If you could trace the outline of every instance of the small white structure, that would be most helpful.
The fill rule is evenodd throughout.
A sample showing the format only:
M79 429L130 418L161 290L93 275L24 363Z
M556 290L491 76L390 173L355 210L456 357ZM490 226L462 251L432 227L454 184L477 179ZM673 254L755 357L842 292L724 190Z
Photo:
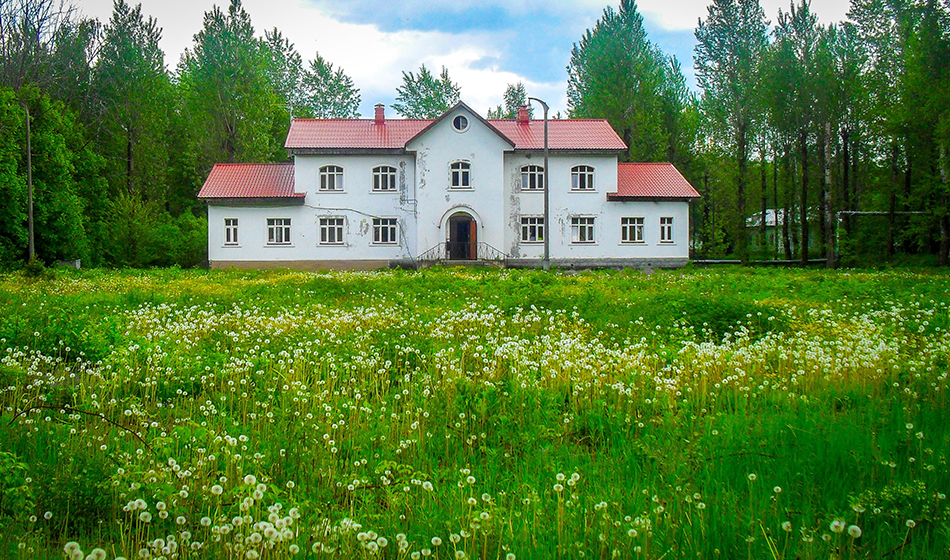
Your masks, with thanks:
M285 145L293 161L285 164L217 164L197 196L209 204L209 259L212 267L370 268L398 265L413 266L432 261L500 260L509 266L540 266L546 234L549 238L551 263L559 266L672 267L685 265L689 255L689 201L700 196L671 164L623 164L617 158L627 148L605 120L549 120L549 185L544 184L543 153L544 144L543 121L530 119L524 107L516 120L485 120L462 102L435 120L386 119L383 106L377 104L375 119L293 120ZM549 187L549 225L543 218L543 191Z

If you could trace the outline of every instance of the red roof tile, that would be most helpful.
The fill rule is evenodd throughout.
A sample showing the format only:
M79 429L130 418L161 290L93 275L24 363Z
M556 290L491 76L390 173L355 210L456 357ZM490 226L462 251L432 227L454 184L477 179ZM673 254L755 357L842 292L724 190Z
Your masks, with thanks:
M613 150L620 151L627 150L626 146L606 120L575 119L556 120L549 120L549 150ZM515 143L515 149L543 150L544 144L544 120L532 120L525 123L519 123L514 120L490 120L489 122Z
M312 148L331 149L402 149L410 139L432 122L431 120L401 119L386 120L384 124L379 125L372 119L294 119L292 123L284 147L290 149Z
M378 125L371 119L294 119L284 147L290 149L401 149L414 137L434 121L431 120L399 119L386 120L384 124ZM602 120L549 120L549 147L553 150L625 150L626 146L606 121ZM522 124L512 120L491 120L486 121L512 142L516 149L543 150L543 120L535 120Z
M619 163L618 168L618 193L608 193L608 200L612 197L656 198L700 198L699 194L671 163Z
M236 198L302 198L306 194L294 192L294 163L260 164L237 163L233 164L215 164L197 197L207 199Z

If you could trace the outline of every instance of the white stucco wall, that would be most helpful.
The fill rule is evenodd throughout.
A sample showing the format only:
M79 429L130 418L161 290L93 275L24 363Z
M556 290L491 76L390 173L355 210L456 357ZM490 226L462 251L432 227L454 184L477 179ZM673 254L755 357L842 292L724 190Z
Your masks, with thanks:
M446 220L456 212L465 212L475 217L478 227L477 239L503 251L505 238L504 163L504 152L511 149L511 145L463 108L458 108L406 147L416 155L418 212L418 231L417 255L447 240ZM471 189L452 189L450 179L450 163L462 160L471 163ZM469 129L458 133L451 124L459 113L469 120Z
M549 157L549 168L550 253L551 259L595 259L688 258L689 204L681 201L646 202L621 202L607 201L607 192L617 192L617 158L613 156L567 155L558 154ZM521 191L521 168L526 165L543 166L543 156L538 154L510 153L505 156L506 180L505 186L506 214L506 252L516 258L540 258L543 254L543 243L521 243L521 216L543 216L543 191ZM594 243L572 243L571 217L595 217ZM623 217L644 217L644 243L621 243L621 221ZM571 190L571 169L578 164L594 167L594 189L590 191ZM673 243L660 243L660 217L673 217Z

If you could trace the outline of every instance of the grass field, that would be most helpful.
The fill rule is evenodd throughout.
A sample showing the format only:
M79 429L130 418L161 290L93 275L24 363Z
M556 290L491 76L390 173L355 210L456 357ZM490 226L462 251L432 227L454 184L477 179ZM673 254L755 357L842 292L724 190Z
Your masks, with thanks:
M456 270L327 274L179 271L61 273L55 280L32 282L11 274L0 279L0 558L166 558L195 559L372 558L946 558L950 552L948 368L950 361L950 276L934 272L686 270L645 275L635 272L557 272Z

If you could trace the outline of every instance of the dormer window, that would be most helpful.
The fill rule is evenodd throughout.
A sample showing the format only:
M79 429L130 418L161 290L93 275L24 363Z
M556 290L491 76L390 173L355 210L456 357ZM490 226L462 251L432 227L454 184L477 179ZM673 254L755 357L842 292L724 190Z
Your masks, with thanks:
M453 162L450 166L451 188L458 189L466 189L471 188L471 165L469 162L459 161L457 162Z
M343 168L335 165L328 165L319 168L320 181L319 190L322 191L343 191Z
M581 191L590 191L594 190L594 169L592 166L584 165L573 166L571 172L572 186L572 190Z

